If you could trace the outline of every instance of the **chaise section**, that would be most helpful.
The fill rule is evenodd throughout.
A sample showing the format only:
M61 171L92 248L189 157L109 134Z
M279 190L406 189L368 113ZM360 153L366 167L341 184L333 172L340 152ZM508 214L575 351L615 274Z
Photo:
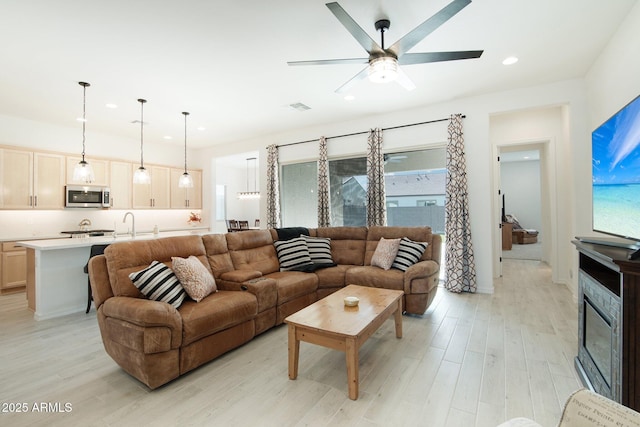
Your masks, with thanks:
M372 226L368 230L364 260L364 266L349 269L346 274L346 283L397 289L404 291L403 304L404 311L411 314L422 315L435 297L439 278L441 239L440 235L433 235L430 227L394 227ZM416 242L425 242L427 246L419 261L410 267L404 272L395 269L383 270L370 264L380 239L400 239L404 237Z

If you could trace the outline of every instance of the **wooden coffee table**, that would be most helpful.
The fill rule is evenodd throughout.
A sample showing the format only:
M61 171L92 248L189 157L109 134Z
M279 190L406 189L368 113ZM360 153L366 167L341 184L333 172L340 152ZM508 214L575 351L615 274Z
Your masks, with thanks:
M287 317L285 321L288 325L288 344L289 378L293 380L297 379L300 340L345 352L346 358L349 398L355 400L359 397L359 349L368 338L393 314L395 318L396 338L402 338L402 291L352 285L348 285L344 288ZM343 299L348 296L354 296L360 299L358 307L346 307Z

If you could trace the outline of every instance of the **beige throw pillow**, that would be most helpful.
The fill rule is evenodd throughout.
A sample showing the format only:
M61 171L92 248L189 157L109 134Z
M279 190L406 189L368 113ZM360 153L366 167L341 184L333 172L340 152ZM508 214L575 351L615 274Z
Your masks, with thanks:
M218 290L214 278L211 274L198 258L193 255L186 259L178 257L172 257L172 261L173 271L187 293L194 301L199 302L208 295Z
M371 261L371 265L379 267L389 271L397 255L400 243L401 238L395 239L389 239L381 238L372 257Z

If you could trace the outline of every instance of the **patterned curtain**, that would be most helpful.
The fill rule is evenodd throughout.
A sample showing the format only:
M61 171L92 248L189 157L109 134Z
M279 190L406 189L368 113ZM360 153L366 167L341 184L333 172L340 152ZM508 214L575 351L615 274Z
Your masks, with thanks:
M280 227L280 207L279 184L279 174L278 151L278 147L275 145L271 145L267 147L268 156L267 157L267 228L276 228Z
M446 152L446 166L447 170L446 179L445 225L446 241L445 255L446 273L445 287L451 292L475 292L477 287L475 267L469 217L469 207L467 189L466 165L462 124L462 118L461 114L451 115L448 127L448 142Z
M368 226L386 226L385 184L384 186L384 160L382 152L382 132L380 128L370 130L368 138L367 171L368 182L367 197L367 222Z
M330 227L330 212L329 189L328 163L327 150L327 142L324 136L320 138L319 150L318 171L318 227Z

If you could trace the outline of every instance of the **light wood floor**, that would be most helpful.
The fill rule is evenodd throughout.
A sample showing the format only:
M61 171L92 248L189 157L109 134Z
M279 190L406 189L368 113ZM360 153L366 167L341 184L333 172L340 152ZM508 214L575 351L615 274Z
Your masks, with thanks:
M567 287L551 283L549 267L536 261L505 260L504 277L495 284L495 295L453 294L440 288L436 301L423 317L404 316L404 338L395 338L393 320L389 320L363 345L360 355L360 398L354 402L347 398L345 354L305 343L301 343L299 376L294 382L287 378L287 326L276 327L239 348L153 392L122 371L103 351L94 311L38 322L33 320L22 294L0 297L0 410L10 409L8 403L26 403L30 413L0 413L0 426L141 426L145 425L276 426L494 426L514 416L530 417L545 426L555 426L567 395L581 386L572 366L577 346L577 308ZM66 402L71 404L71 412L33 413L33 406L45 403L64 410Z

